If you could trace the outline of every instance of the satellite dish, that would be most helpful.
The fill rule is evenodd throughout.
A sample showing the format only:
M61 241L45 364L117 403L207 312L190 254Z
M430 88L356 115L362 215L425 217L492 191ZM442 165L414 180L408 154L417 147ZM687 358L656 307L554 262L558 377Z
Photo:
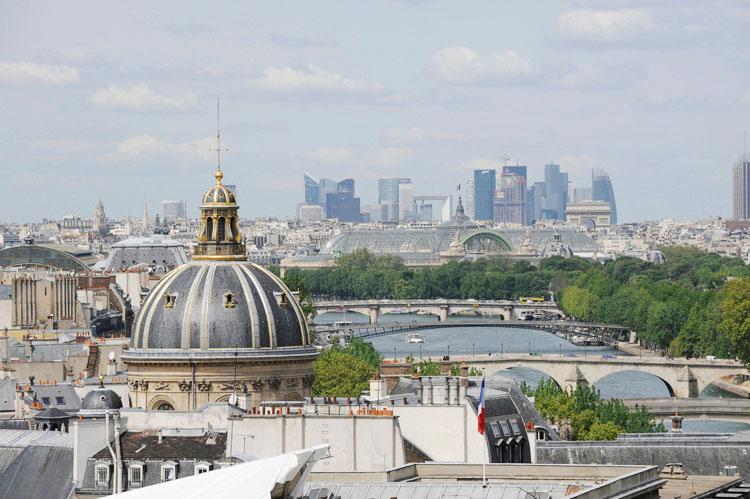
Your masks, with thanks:
M108 356L110 361L114 361L115 359L115 355L114 351L111 351Z
M238 398L236 394L234 394L234 393L230 395L229 400L229 404L234 406L237 405Z

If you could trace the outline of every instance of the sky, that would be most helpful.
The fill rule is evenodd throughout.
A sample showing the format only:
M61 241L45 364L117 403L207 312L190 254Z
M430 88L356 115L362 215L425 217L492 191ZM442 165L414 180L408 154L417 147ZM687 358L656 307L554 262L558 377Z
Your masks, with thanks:
M218 96L221 104L222 169L225 183L237 185L242 217L292 217L303 196L303 173L335 179L354 178L362 205L377 203L377 178L393 176L412 177L416 195L453 194L475 168L501 168L504 163L528 165L530 182L543 180L544 164L558 163L578 188L590 186L592 168L604 168L613 180L619 222L731 216L731 166L743 152L743 134L750 126L750 1L542 1L438 0L219 2L19 2L0 0L0 220L28 222L68 215L91 216L100 197L108 217L141 216L145 195L152 218L165 199L185 199L190 216L197 216L200 195L214 183Z

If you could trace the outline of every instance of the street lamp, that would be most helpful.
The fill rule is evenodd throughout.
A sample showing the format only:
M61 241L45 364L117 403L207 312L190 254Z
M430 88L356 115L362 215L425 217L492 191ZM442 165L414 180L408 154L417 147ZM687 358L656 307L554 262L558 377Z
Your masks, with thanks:
M529 342L529 356L531 353L531 342Z
M501 356L504 355L504 347L502 342L501 345Z
M474 357L475 353L475 348L474 350L475 345L476 344L472 343L472 357Z
M422 346L423 345L419 344L419 352L420 360L422 360Z

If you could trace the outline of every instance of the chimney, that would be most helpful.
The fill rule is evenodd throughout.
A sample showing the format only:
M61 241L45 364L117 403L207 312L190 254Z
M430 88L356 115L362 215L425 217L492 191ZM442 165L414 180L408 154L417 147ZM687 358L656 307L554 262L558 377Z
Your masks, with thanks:
M532 465L537 463L537 441L536 430L533 422L529 421L526 425L526 431L529 444L530 456Z
M8 343L7 328L4 327L2 336L0 336L0 361L3 365L7 365L8 361Z
M117 374L117 367L116 360L113 358L107 360L107 375L109 376L113 376Z

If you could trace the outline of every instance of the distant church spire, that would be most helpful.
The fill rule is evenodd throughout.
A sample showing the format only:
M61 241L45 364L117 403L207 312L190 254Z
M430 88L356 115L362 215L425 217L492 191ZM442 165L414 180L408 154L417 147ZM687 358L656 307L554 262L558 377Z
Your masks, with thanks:
M149 221L146 195L144 193L144 202L143 215L141 225L141 233L144 237L149 234L150 226Z
M108 234L109 229L102 201L99 199L96 205L95 210L93 221L92 230L101 236Z

